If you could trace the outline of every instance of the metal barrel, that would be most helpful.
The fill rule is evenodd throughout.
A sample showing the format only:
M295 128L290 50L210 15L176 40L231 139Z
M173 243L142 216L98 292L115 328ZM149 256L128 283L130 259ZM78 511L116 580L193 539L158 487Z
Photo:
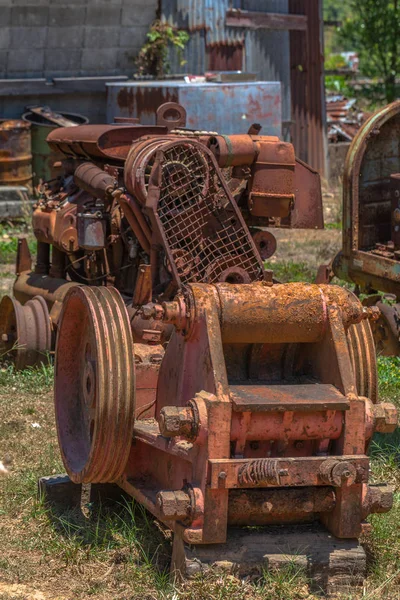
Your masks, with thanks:
M32 162L31 145L30 124L21 120L10 120L0 119L0 185L15 186L24 186L31 187L32 181Z
M55 177L60 173L54 168L54 164L66 157L62 154L51 150L46 141L48 134L53 130L59 127L42 117L29 111L23 114L22 119L31 125L32 151L33 182L34 186L38 186L41 181L49 181ZM58 112L63 116L79 124L86 124L89 122L88 118L82 115L73 113Z

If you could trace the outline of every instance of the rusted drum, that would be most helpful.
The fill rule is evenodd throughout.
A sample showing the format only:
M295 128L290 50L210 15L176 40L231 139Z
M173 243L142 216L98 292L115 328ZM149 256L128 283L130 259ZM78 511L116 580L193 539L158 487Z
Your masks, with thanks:
M46 138L51 131L58 128L57 124L52 123L43 117L30 111L21 115L24 121L31 126L33 163L33 182L36 188L42 181L48 181L60 174L54 166L58 161L66 159L62 153L53 151L46 142ZM88 123L88 119L80 114L62 112L61 115L75 122L79 125Z
M31 142L30 124L20 120L0 120L0 185L21 186L26 186L30 187L32 183L32 165Z
M0 355L14 362L16 368L21 369L37 365L46 360L46 355L51 349L51 323L48 308L44 299L38 295L22 305L16 298L5 295L0 302Z
M354 371L358 395L368 398L371 402L376 403L378 398L378 388L377 367L375 345L370 324L368 320L364 320L359 323L351 325L348 329L347 334L347 340L350 356Z
M65 297L59 323L56 352L55 375L55 408L58 439L63 461L68 474L75 483L101 483L118 481L124 471L130 450L133 431L135 408L135 368L132 335L127 310L119 293L115 288L82 286L71 289Z

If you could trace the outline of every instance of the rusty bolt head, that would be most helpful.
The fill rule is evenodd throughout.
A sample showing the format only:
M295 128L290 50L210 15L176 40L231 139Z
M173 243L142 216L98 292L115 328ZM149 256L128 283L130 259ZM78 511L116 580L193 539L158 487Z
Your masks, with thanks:
M182 490L176 491L161 491L157 494L156 503L158 509L165 520L184 520L189 517L191 510L191 503L190 496Z
M143 305L141 308L141 314L142 318L148 320L153 318L156 319L160 319L162 318L163 310L162 306L154 303L150 303Z
M375 404L373 408L375 420L375 431L382 433L391 433L396 430L398 419L397 408L391 403L387 403L383 402L385 403Z
M331 478L332 484L336 487L340 487L343 485L351 485L355 482L357 473L356 468L350 463L344 461L340 462L334 466L331 472Z
M168 437L182 436L190 438L194 435L195 421L194 414L192 408L188 407L167 406L161 409L158 421L161 435Z
M376 321L380 318L381 314L380 309L376 306L373 306L369 307L364 307L363 310L363 318L365 319L369 319L375 321Z

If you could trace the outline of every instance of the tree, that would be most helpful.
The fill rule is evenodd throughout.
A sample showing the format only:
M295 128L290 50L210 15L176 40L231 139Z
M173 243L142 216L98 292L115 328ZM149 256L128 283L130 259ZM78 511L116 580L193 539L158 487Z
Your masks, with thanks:
M360 70L365 76L382 78L386 101L390 103L396 99L396 78L399 74L400 68L400 0L350 0L350 6L352 17L346 20L343 25L340 34L347 46L351 45L352 49L358 52L360 61Z

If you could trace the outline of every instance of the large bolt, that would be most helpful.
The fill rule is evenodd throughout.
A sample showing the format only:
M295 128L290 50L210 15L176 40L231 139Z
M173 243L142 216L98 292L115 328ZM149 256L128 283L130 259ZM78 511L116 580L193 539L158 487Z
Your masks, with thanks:
M376 306L373 306L369 307L364 307L363 310L363 318L371 320L376 321L380 318L381 314L380 309Z
M356 481L357 472L354 465L346 461L338 461L334 459L328 459L321 464L319 472L320 478L326 483L338 487L345 485L351 485Z
M194 412L191 407L186 407L168 406L161 409L158 421L161 435L168 437L183 436L189 438L193 437L195 434L196 424Z
M375 431L382 433L391 433L396 430L398 419L397 408L391 403L384 402L373 406L373 411L375 419Z
M190 516L192 508L190 496L182 490L176 491L161 491L157 494L156 503L158 509L164 519L169 520L185 520Z

